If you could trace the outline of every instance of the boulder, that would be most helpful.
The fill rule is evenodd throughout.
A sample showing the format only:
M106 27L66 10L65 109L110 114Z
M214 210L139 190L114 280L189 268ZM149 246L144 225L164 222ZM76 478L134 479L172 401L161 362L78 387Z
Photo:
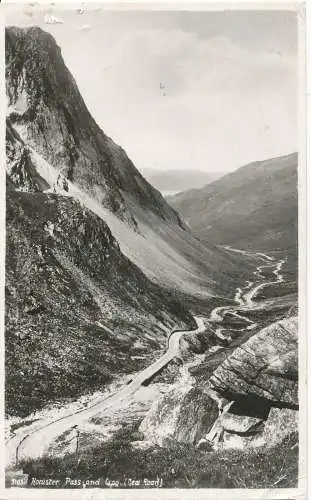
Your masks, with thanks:
M298 411L293 409L285 408L277 408L273 407L270 412L263 431L263 436L264 442L266 446L274 446L280 443L288 436L293 433L298 433Z
M208 432L218 417L219 409L217 402L199 388L193 387L184 398L181 404L174 434L174 438L179 442L193 444L197 442Z
M191 387L182 394L179 387L174 387L170 392L166 394L158 401L152 407L141 424L139 430L143 432L146 440L150 441L160 446L171 447L174 442L193 444L197 443L202 437L206 435L213 425L219 414L218 406L217 402L199 388Z
M263 329L235 350L213 373L209 382L212 388L232 400L237 400L250 397L258 399L260 405L260 400L268 402L273 406L298 408L298 317L292 317L274 323Z

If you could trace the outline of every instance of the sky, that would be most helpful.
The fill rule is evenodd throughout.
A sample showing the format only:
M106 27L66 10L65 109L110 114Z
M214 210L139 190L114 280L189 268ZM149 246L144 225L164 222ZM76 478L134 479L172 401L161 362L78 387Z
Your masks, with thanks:
M40 7L12 6L7 14L7 25L38 25L52 34L60 47L66 64L74 76L88 108L104 132L123 147L138 169L151 168L159 170L197 169L209 172L230 171L250 162L283 155L297 150L297 30L296 13L288 11L225 11L221 12L149 11L110 11L98 9L82 11Z

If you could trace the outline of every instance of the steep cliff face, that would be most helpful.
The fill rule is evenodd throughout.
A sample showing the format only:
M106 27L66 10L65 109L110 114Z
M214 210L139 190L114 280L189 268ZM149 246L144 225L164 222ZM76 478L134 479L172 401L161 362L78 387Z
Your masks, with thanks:
M52 36L39 28L34 27L29 29L9 28L6 32L6 85L10 118L13 124L23 129L27 142L35 148L50 163L57 169L61 169L69 180L76 183L114 213L135 225L134 215L125 197L130 197L137 204L154 212L165 220L180 224L179 216L165 202L160 194L147 183L121 148L102 132L88 111L72 76L63 61L60 50Z
M29 193L9 191L7 196L6 303L6 409L9 414L26 415L50 401L76 396L103 386L117 375L141 369L166 345L167 332L174 326L190 326L194 323L188 312L166 292L148 280L143 273L124 256L106 224L94 214L73 199L53 194Z
M17 189L27 191L50 191L62 194L64 189L71 196L78 199L106 221L120 245L122 252L144 271L148 277L162 285L195 295L209 296L214 293L229 293L247 276L248 267L244 259L200 242L181 221L178 215L167 203L158 191L143 178L121 147L115 144L97 125L87 109L74 79L65 65L59 48L51 35L36 27L22 29L13 27L6 30L6 87L8 106L7 141L7 170L10 180Z
M8 177L12 187L21 191L32 192L36 192L46 190L51 186L39 175L33 162L29 151L23 140L13 126L9 118L6 119L6 161Z

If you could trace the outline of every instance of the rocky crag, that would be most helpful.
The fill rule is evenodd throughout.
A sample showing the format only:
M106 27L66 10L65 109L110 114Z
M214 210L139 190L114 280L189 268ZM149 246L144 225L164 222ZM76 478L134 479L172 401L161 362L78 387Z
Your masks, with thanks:
M187 384L182 380L177 382L163 398L156 402L141 424L140 428L148 442L162 446L174 447L175 443L186 443L212 450L233 447L241 448L259 446L273 446L298 429L298 317L291 317L272 324L261 330L236 349L209 372L207 370L197 378L195 369L188 374Z

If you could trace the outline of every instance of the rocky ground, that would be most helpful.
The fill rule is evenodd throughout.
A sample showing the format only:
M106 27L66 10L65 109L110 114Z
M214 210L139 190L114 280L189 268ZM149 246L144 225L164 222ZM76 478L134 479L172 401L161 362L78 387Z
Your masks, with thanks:
M202 366L205 356L188 350L184 341L180 362L176 360L162 375L155 378L147 388L141 388L124 408L113 415L97 416L80 428L78 466L76 444L71 435L63 435L54 446L50 456L42 459L23 462L22 467L30 482L32 476L46 478L54 475L61 476L99 478L110 477L124 485L124 477L134 477L142 481L147 477L162 477L166 487L219 487L236 488L295 487L297 483L298 443L297 361L295 355L297 344L297 317L293 316L261 329L224 360L216 346L209 347L210 355L213 359L213 366L202 375Z
M53 401L70 399L103 387L121 374L141 369L143 364L148 365L166 346L168 333L173 326L191 326L193 322L191 315L170 294L149 281L142 272L124 256L106 224L93 213L68 197L42 193L25 193L10 191L7 197L6 306L6 411L9 416L25 416Z
M154 405L140 426L140 430L145 433L145 438L152 443L162 446L171 442L198 444L201 438L206 437L205 444L214 449L237 447L242 449L255 446L269 446L282 442L285 436L298 430L298 388L297 335L298 329L297 316L273 324L261 330L221 362L221 356L213 355L213 363L210 371L204 370L203 375L201 364L197 369L199 376L196 381L189 376L188 387L182 379L175 383L169 392Z

